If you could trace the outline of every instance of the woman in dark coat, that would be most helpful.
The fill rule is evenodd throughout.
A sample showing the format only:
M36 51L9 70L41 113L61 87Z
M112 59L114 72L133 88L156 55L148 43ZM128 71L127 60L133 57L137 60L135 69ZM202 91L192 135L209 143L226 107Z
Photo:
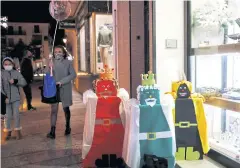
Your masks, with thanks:
M70 116L71 116L69 107L72 105L72 82L76 77L76 73L73 67L72 62L67 59L67 55L66 51L63 46L56 46L54 49L54 54L53 58L50 62L48 67L46 67L47 71L52 67L53 71L53 76L56 82L60 89L60 100L62 104L63 110L65 114L66 124L65 135L69 135L71 133L70 122ZM49 138L55 139L55 131L57 118L58 108L59 103L57 103L51 105L51 130L47 135L48 139Z

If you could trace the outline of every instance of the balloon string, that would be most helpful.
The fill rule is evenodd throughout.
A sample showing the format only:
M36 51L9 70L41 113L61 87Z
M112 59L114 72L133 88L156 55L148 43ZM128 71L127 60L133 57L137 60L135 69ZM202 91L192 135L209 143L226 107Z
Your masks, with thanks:
M52 47L52 57L53 55L54 46L56 34L58 23L58 21L57 21L55 29L54 37Z
M109 0L107 2L107 9L108 7L107 15L109 12Z

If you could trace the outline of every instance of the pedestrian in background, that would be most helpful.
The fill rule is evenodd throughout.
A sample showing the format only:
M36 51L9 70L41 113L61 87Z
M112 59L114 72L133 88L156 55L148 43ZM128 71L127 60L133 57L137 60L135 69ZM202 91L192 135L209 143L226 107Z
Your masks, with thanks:
M23 87L27 84L20 72L14 69L14 62L12 58L6 57L5 59L4 57L2 64L4 68L5 69L1 71L1 93L5 96L6 108L6 117L4 123L4 139L6 140L10 139L12 130L11 125L12 117L14 117L14 122L15 126L14 129L16 132L16 138L19 139L21 138L21 134L20 117L19 113L20 101L20 94L19 87Z
M33 111L31 110L36 110L36 108L32 106L32 91L31 84L33 81L34 74L33 70L32 61L33 55L30 48L26 48L24 52L24 57L21 63L21 69L20 67L21 73L25 79L27 83L28 84L24 87L23 88L26 98L27 102L27 106L28 110Z

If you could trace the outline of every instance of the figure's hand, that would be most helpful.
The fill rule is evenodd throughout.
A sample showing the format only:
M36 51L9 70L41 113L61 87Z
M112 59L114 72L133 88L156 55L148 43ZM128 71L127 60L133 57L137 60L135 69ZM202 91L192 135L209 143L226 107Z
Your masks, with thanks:
M12 79L8 81L10 82L8 83L13 84L14 82L14 80Z
M5 103L8 104L9 103L9 99L7 98L6 97Z
M60 88L62 86L61 82L57 82L56 84L59 85Z

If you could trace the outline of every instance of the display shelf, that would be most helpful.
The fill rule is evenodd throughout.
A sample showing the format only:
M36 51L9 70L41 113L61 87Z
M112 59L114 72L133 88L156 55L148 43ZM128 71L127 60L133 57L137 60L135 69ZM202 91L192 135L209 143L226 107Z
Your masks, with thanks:
M240 43L235 43L237 44L228 44L213 46L209 46L196 48L192 48L191 53L192 55L199 56L219 54L226 53L231 53L240 52Z
M225 109L233 111L240 112L240 100L234 100L218 97L212 97L207 101L205 102L206 104L214 106Z
M219 141L215 139L211 139L209 140L211 149L212 149L220 153L229 158L233 158L231 159L236 158L232 161L234 161L240 164L240 150L238 150L232 146L225 144L223 145L222 143L218 142Z

